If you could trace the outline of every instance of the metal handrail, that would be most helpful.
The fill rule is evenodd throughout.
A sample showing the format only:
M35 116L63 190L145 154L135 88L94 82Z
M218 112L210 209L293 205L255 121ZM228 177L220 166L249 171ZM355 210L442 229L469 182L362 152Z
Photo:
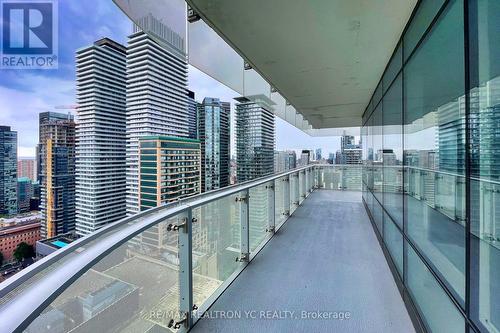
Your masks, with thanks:
M308 165L275 175L264 177L216 191L208 195L204 193L182 200L177 204L158 207L114 223L76 241L50 255L34 264L26 271L12 277L0 285L0 295L5 295L27 280L59 260L78 249L78 256L44 276L5 304L0 309L0 332L11 332L23 330L54 300L69 286L99 261L116 248L149 228L183 212L231 195L256 187L286 176L308 170L314 170L322 165ZM82 248L97 238L103 238L87 247ZM144 218L144 220L133 224L129 224L138 218ZM116 230L121 226L128 224L123 230Z
M111 231L115 230L119 227L143 217L158 213L166 209L169 209L179 204L195 201L200 205L206 204L222 197L231 195L239 192L294 173L300 171L317 167L322 165L311 165L306 166L293 169L288 171L233 185L220 189L194 195L188 198L181 199L176 202L171 203L144 211L110 224L65 246L31 265L14 276L0 283L0 298L4 296L49 266L58 261L75 250L85 245Z

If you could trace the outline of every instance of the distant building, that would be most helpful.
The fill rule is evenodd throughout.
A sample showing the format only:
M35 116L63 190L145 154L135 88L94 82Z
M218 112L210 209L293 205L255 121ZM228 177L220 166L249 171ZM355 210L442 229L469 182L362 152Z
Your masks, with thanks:
M274 173L278 173L286 171L292 169L296 168L296 155L295 151L275 151L274 154Z
M0 251L3 255L5 261L10 261L14 259L13 254L19 243L24 242L34 247L36 243L41 237L41 214L33 214L31 215L21 216L5 219L6 218L0 219Z
M36 211L40 210L40 201L41 193L40 184L38 181L34 181L30 184L32 185L33 193L31 198L30 199L30 211Z
M25 213L30 211L31 207L31 200L34 195L34 190L33 183L31 179L26 177L22 177L17 179L17 195L18 209L18 213Z
M208 191L228 186L229 182L230 156L230 103L226 102L222 102L217 98L213 98L205 97L202 103L198 104L198 127L199 139L201 146L201 188L202 192Z
M17 177L19 178L26 177L34 181L38 180L37 179L36 160L35 158L19 158L17 162Z
M140 190L139 197L141 210L145 210L154 207L196 194L200 193L201 186L200 149L200 141L187 138L183 138L159 136L148 136L146 137L141 137L139 154L140 158Z
M336 164L362 164L362 150L361 141L356 145L354 136L346 135L344 134L341 138L341 150L336 152Z
M397 165L398 162L397 161L396 155L393 150L394 149L381 149L383 150L379 150L377 154L378 154L379 158L376 160L383 161L384 166L385 165Z
M335 164L343 164L343 159L342 152L339 150L337 150L335 156Z
M327 163L332 164L336 163L335 162L335 154L333 153L329 153L329 157L328 158Z
M91 45L76 52L76 59L78 114L78 121L76 125L76 216L75 229L77 235L83 236L93 232L107 224L114 222L125 217L126 167L126 59L127 50L124 46L108 38L103 38ZM111 77L107 71L113 71Z
M73 115L53 112L44 112L39 114L39 143L37 148L38 154L38 164L41 192L40 208L42 213L42 238L49 238L64 233L73 232L75 228L75 124Z
M322 160L322 150L323 149L320 148L316 149L316 160Z
M17 213L17 136L17 132L11 130L10 126L0 126L0 215L13 215Z
M237 142L236 146L237 152L237 176L238 182L243 182L267 175L272 174L274 170L274 144L275 126L274 115L270 106L270 101L263 101L256 102L244 97L234 98L239 102L236 106L236 130Z
M312 155L310 150L302 150L301 154L300 163L301 166L305 166L309 164L310 164L312 157L311 159L311 155Z
M193 91L187 90L186 93L187 97L188 119L188 125L189 135L188 133L189 138L194 139L198 139L198 113L197 104L198 104L195 100L195 94Z
M405 165L422 168L428 169L435 170L437 166L437 152L434 150L405 150L404 155Z
M230 185L236 184L237 182L237 168L236 161L234 157L232 157L230 161Z

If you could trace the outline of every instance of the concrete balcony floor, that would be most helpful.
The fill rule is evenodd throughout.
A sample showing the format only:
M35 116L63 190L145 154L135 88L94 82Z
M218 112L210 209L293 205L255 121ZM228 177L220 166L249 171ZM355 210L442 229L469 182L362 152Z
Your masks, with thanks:
M362 203L360 192L318 190L309 196L241 274L219 298L193 328L192 332L381 332L415 332L414 328ZM348 312L351 318L342 320L335 318ZM223 313L228 316L241 315L239 319L221 318ZM316 319L318 311L331 318ZM301 319L303 314L311 319Z

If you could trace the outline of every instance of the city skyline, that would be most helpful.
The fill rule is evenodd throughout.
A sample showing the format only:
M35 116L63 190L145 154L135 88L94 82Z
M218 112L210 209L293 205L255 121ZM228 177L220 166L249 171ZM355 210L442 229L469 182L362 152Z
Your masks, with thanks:
M126 46L128 36L132 33L132 22L112 2L98 1L90 1L82 2L71 1L59 3L59 15L64 15L65 19L60 21L60 31L59 70L3 70L0 79L0 107L2 114L0 121L0 125L11 126L13 130L19 132L18 151L18 157L35 157L35 147L38 140L36 122L30 122L25 119L38 119L38 114L46 111L71 112L75 117L77 113L70 109L76 105L76 87L75 83L76 67L74 56L76 50L91 44L101 38L106 37ZM292 149L296 150L321 148L324 154L338 150L337 137L312 137L282 120L276 116L276 148L283 150ZM232 101L239 94L192 66L188 64L188 89L192 90L195 94L197 102L201 102L204 97L216 97L226 101ZM90 11L95 13L84 26L82 20L78 19L80 13ZM235 151L235 136L231 134L231 151ZM231 112L234 119L234 104Z

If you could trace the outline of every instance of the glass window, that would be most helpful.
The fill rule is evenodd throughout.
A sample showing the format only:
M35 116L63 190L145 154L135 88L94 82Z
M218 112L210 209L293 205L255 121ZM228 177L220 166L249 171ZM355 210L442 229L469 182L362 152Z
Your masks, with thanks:
M445 0L434 0L430 1L420 1L416 12L405 34L404 39L404 55L406 61L415 47L432 21L443 4Z
M383 102L383 106L384 110L383 115L383 150L382 154L383 166L383 177L384 207L395 222L402 228L403 224L403 180L402 157L403 151L402 132L403 128L402 123L402 82L401 75L398 76L384 97Z
M384 213L384 241L386 245L396 266L400 276L403 276L403 237L400 231L396 226L392 220L388 215Z
M464 332L464 320L460 313L430 272L414 251L411 246L407 245L407 279L406 284L430 332L451 333Z
M500 167L500 44L500 2L496 0L477 0L469 2L470 37L471 55L470 62L474 69L471 74L470 109L469 123L471 146L471 171L473 178L470 182L471 229L471 267L470 304L472 319L481 330L493 332L500 332Z
M398 73L402 66L402 49L401 44L399 44L392 58L391 59L389 64L383 76L383 89L384 93L388 90L392 82Z
M405 198L405 210L407 225L407 233L428 261L442 277L444 281L459 300L464 301L465 285L465 226L458 218L448 216L437 209L435 204L436 182L442 175L451 175L457 179L464 175L465 131L464 82L463 6L461 1L451 1L417 50L409 60L404 70L404 134L406 178L408 177L409 191ZM459 205L463 201L464 192L456 192L453 201Z
M373 193L380 203L384 202L383 201L382 193L383 185L383 136L382 127L383 123L382 114L382 104L384 103L379 103L372 116L373 120L373 175Z

